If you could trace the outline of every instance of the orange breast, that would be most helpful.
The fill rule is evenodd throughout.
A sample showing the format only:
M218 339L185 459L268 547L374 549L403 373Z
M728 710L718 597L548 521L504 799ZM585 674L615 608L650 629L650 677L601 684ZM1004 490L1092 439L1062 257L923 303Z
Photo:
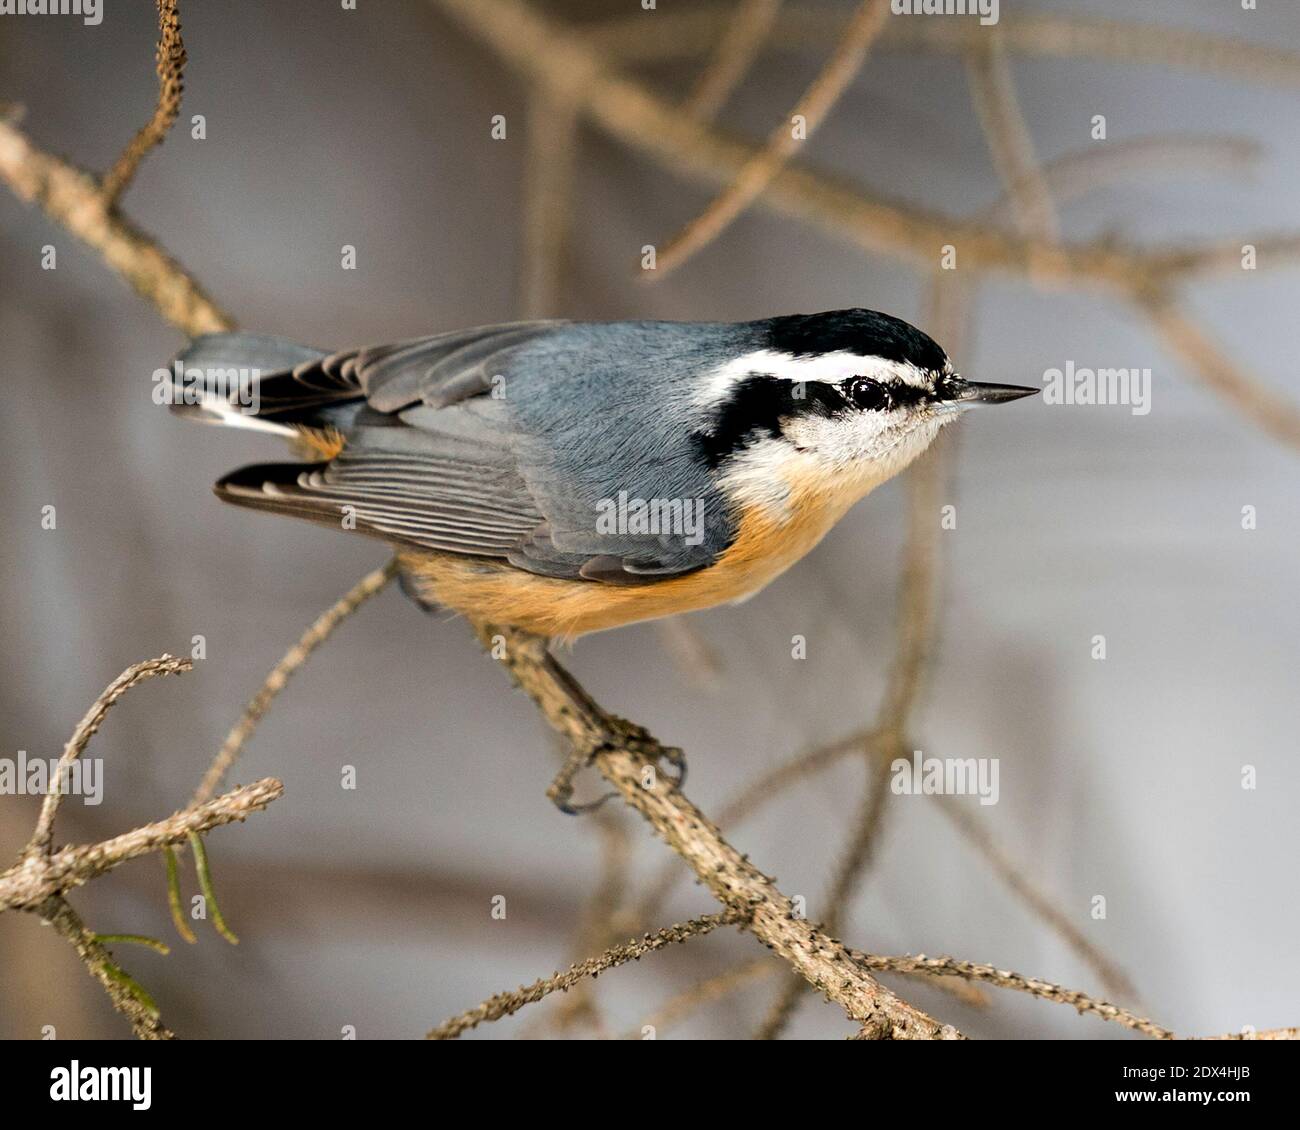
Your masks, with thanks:
M512 625L550 637L570 639L595 631L735 601L758 591L811 550L854 502L875 483L848 484L795 476L787 478L791 491L781 510L755 505L742 508L736 540L712 566L683 576L646 585L626 586L536 576L500 562L441 553L401 551L400 564L422 597L479 620Z

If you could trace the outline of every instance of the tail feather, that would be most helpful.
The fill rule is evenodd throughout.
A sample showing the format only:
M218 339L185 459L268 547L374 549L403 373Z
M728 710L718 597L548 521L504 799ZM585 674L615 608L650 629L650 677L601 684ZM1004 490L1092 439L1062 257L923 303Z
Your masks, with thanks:
M290 370L301 364L324 358L330 352L298 344L283 338L268 335L239 332L206 334L195 338L176 358L188 367L205 368L239 367L257 369L266 374Z
M357 400L361 394L355 383L341 377L335 361L348 355L333 354L273 336L240 332L201 335L172 361L172 410L193 420L294 436L304 428L327 428L339 422L338 406L344 402Z

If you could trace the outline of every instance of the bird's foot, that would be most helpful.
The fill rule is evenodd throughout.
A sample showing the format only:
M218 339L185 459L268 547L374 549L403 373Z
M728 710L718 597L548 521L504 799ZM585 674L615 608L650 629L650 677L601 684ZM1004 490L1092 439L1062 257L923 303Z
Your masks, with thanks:
M666 762L675 772L667 778L670 789L678 789L685 783L687 768L685 756L681 748L664 746L642 727L615 716L608 716L611 732L607 738L572 749L547 791L547 796L563 812L569 815L579 815L593 811L617 794L610 792L591 802L576 804L572 802L575 778L603 752L623 749L656 764ZM642 782L644 787L654 787L652 780Z

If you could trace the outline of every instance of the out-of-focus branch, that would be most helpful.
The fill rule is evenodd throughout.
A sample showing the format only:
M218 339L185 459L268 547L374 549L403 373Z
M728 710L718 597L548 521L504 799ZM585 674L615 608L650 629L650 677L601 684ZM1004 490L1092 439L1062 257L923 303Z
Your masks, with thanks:
M670 926L610 948L596 957L575 964L568 971L535 981L529 986L496 994L478 1006L447 1020L427 1034L427 1039L445 1039L454 1038L484 1022L493 1021L512 1014L528 1004L536 1002L556 991L565 991L584 980L597 977L600 973L689 938L704 935L721 926L743 923L746 916L743 911L731 908L724 911Z
M95 177L61 159L38 149L17 126L0 118L0 176L21 199L38 204L50 219L99 253L107 265L156 308L164 319L191 336L231 328L234 322L156 242L111 207Z
M577 146L578 117L570 99L536 90L529 103L525 189L523 265L521 287L521 305L524 318L548 317L556 315L572 202L572 185Z
M749 159L732 180L698 217L685 226L657 255L655 270L644 275L648 280L660 281L719 236L762 192L798 148L815 131L857 75L870 48L890 17L889 0L862 0L837 40L833 55L787 116L771 133L764 148ZM793 127L797 119L802 128Z
M694 689L708 693L715 693L721 685L724 670L721 658L710 641L688 615L675 615L654 622L658 636L666 651L684 677L688 679Z
M1300 87L1300 53L1285 48L1161 24L1018 11L998 26L1010 54L1066 59L1088 59L1174 67L1261 85ZM646 34L644 15L616 17L583 30L592 50L619 58L623 63L646 63L700 55L711 51L730 26L733 13L728 5L700 3L658 12L653 36ZM979 48L990 30L973 20L904 18L891 20L876 49L885 53L922 51L965 57L972 48ZM838 7L826 3L786 2L773 27L769 42L785 52L824 48L838 35Z
M1136 990L1126 973L1083 934L1068 916L1046 896L1006 854L981 822L954 797L934 796L941 810L1016 896L1020 898L1031 912L1060 937L1095 973L1108 993L1131 1002L1137 995Z
M604 808L589 814L599 838L601 862L599 878L583 909L572 950L576 954L575 961L581 961L584 955L609 946L618 935L615 925L617 910L628 883L631 846L629 830L621 812ZM566 1031L585 1021L599 1034L603 1034L603 1020L596 1002L593 978L574 985L547 1019L554 1031Z
M773 173L760 199L785 214L802 218L867 251L884 254L932 271L942 246L957 247L963 271L1019 273L1039 285L1065 285L1108 292L1152 312L1149 296L1177 281L1176 268L1184 263L1221 262L1222 242L1205 247L1133 248L1114 241L1068 244L1035 237L1012 237L980 220L961 221L895 202L844 181L786 166ZM630 80L609 72L590 49L590 39L558 28L521 0L432 0L529 79L572 98L577 109L615 137L673 169L713 182L731 183L763 151L721 135ZM1269 433L1300 447L1300 413L1248 375L1198 366L1193 370L1240 408L1249 408L1255 400L1265 400L1279 408ZM1300 237L1263 234L1239 239L1258 248L1262 266L1279 264L1300 253ZM968 21L909 20L896 24L977 26Z
M782 0L737 0L734 13L708 65L683 105L683 111L703 121L711 121L742 80L761 51L780 9Z
M724 840L714 825L658 770L661 763L673 760L672 752L640 728L605 712L549 653L542 639L513 629L479 625L479 635L539 707L552 728L568 740L576 758L589 758L622 798L645 817L724 906L745 913L748 930L777 953L826 996L883 1038L959 1038L961 1034L903 1001L869 975L861 964L847 959L845 947L796 915L791 901L778 890L774 882Z
M644 1039L644 1029L653 1029L657 1035L683 1020L704 1006L722 999L737 990L755 981L764 979L786 968L769 957L758 957L699 981L672 997L647 1017L636 1030L624 1034L624 1039Z
M159 91L155 110L149 122L137 132L102 180L102 190L107 206L112 210L131 182L143 158L155 147L162 143L180 113L183 91L183 73L187 58L181 34L178 0L157 0L160 30L160 37L156 51L156 70L159 82Z
M1156 290L1142 296L1142 305L1165 345L1198 375L1207 387L1265 432L1293 447L1300 447L1300 411L1290 399L1274 392L1253 377L1205 332L1199 321L1184 312L1166 290Z
M192 799L192 804L202 803L213 795L274 700L317 648L329 638L337 627L363 604L387 585L397 571L395 559L368 574L310 625L297 642L272 669L236 724L229 733L205 774Z
M996 27L965 58L974 103L997 172L1005 190L1013 201L1014 215L1022 234L1037 236L1056 242L1060 239L1059 221L1035 154L1032 140L1017 97L1001 29Z
M1194 137L1156 135L1108 142L1105 146L1071 151L1027 175L1040 176L1046 192L1060 205L1121 181L1154 174L1189 176L1228 175L1237 178L1258 168L1262 147L1252 139L1229 136ZM1229 248L1202 247L1196 257L1152 261L1156 276L1173 275L1184 277L1221 266ZM983 216L994 224L1015 223L1018 181ZM1233 268L1240 269L1241 249L1239 243L1231 248ZM950 279L959 272L943 272Z

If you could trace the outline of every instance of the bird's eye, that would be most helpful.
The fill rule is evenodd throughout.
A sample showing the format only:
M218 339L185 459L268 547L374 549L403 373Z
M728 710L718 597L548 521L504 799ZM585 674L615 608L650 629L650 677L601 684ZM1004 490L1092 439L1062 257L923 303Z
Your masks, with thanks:
M854 378L849 387L849 394L854 404L859 408L865 410L883 410L891 406L892 398L888 388L879 381L866 378Z

